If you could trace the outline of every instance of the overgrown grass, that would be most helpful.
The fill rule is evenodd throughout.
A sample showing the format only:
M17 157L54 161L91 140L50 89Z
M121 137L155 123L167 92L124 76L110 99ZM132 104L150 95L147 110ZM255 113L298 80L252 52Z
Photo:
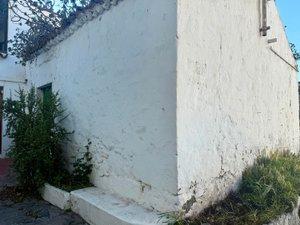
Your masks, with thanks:
M206 209L196 217L192 219L184 219L175 215L168 215L171 224L176 225L199 225L205 223L213 225L261 225L266 224L277 218L284 213L292 212L297 203L300 192L300 156L286 152L284 153L275 153L268 157L260 157L253 166L245 170L238 190L229 194L227 198Z

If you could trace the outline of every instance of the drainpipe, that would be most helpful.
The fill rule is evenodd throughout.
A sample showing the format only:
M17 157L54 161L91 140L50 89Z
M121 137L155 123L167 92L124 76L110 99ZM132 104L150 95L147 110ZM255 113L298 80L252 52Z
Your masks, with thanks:
M267 2L270 0L262 0L262 26L260 30L262 34L262 36L267 36L267 32L270 28L270 26L268 26L267 17Z

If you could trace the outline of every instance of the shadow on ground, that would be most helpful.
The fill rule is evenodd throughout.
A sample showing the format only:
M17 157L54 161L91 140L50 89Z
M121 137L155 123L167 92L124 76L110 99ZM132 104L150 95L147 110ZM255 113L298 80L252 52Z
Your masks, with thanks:
M56 207L51 205L45 201L32 198L28 198L21 202L16 203L12 201L7 196L7 200L4 196L1 196L0 205L0 225L89 225L82 220L79 216L71 212L67 212L60 209ZM16 185L15 177L11 171L10 166L12 161L5 159L0 159L0 190L3 190L6 186L11 187Z

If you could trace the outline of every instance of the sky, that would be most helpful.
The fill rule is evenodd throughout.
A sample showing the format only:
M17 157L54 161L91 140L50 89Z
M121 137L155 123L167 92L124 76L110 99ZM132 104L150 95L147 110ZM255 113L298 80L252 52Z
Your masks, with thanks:
M286 27L286 31L290 42L295 44L299 52L300 52L300 0L276 0L277 5L279 9L281 18L283 22Z
M277 0L277 5L279 9L281 18L282 18L284 25L288 28L286 28L288 36L291 42L295 43L298 47L299 49L300 47L300 1L298 0Z

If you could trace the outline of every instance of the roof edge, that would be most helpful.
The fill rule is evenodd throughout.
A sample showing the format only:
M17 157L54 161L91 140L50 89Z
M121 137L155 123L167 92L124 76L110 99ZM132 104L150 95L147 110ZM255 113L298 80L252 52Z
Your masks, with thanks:
M71 36L86 23L95 19L101 16L115 6L116 6L121 2L125 0L105 0L104 4L99 5L99 4L93 6L93 7L89 8L82 12L80 12L76 19L69 26L63 30L57 36L50 40L49 40L47 44L35 53L32 59L33 60L43 53L48 51L63 41Z

